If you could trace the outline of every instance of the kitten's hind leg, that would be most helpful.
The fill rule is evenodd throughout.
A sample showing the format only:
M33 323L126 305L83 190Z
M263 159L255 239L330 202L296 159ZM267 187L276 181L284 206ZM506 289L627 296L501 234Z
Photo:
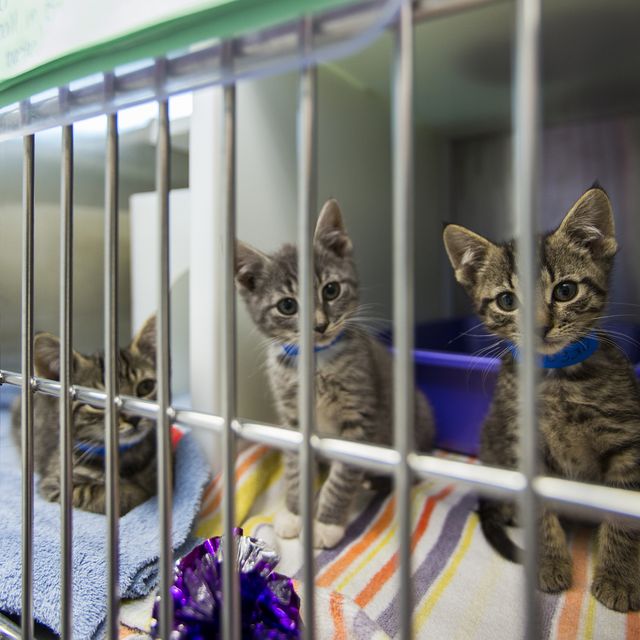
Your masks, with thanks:
M362 484L364 473L362 469L335 462L331 464L329 474L320 492L316 517L314 527L314 545L318 548L331 548L336 546L342 539L344 535L346 522L350 505L355 494Z

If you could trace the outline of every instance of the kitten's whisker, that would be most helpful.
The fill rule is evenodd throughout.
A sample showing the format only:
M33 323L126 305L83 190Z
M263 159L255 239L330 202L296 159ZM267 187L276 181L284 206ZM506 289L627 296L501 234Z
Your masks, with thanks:
M491 369L493 364L492 362L488 362L485 366L482 375L482 389L486 394L486 383ZM493 357L498 360L501 360L504 355L510 350L510 346L508 344Z
M599 328L594 331L600 335L608 335L612 337L615 337L620 340L628 343L635 346L640 347L640 342L632 338L626 334L615 330Z
M467 368L467 383L468 385L471 374L481 366L481 374L484 369L490 367L492 363L485 363L483 359L487 359L494 360L500 357L509 349L508 345L503 351L504 339L498 339L497 341L490 345L485 346L471 354L473 359Z
M469 333L479 327L483 326L484 322L480 322L461 333L452 339L447 343L448 345L462 337L466 336L479 337ZM482 337L495 337L488 333L486 334L482 334Z

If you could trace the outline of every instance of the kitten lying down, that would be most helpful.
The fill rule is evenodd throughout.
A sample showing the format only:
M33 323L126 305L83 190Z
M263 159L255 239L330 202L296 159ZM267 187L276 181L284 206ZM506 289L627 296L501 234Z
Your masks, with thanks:
M73 470L73 507L97 513L106 513L105 438L105 411L74 400L72 404ZM123 515L156 493L156 440L155 421L121 414L119 426L120 455L120 513ZM57 503L60 499L59 399L36 392L34 396L34 453L35 469L39 476L38 491L47 500ZM147 399L155 399L156 389L155 359L156 338L155 316L148 320L129 346L119 352L118 384L121 393ZM47 333L36 334L34 341L34 366L36 376L58 381L60 373L60 344L58 338ZM72 384L104 390L104 358L100 353L87 356L74 352L72 359ZM12 424L14 439L20 444L21 407L19 400L13 408Z
M316 419L318 433L364 442L389 445L392 441L392 392L391 357L386 347L367 332L363 322L352 243L346 230L338 203L329 199L320 213L314 236L315 282ZM273 254L267 255L239 241L236 256L236 284L256 326L269 339L268 370L271 387L282 424L297 428L298 376L298 307L297 248L287 244ZM315 546L330 549L342 539L350 505L364 478L364 470L334 461L317 497L314 532ZM286 509L278 514L275 523L276 534L285 538L297 537L302 526L299 514L299 472L297 454L287 453L286 458ZM415 445L420 450L425 451L433 447L434 431L431 411L423 395L417 391L415 410Z
M598 326L606 304L610 273L617 248L611 204L604 190L594 186L577 201L556 230L539 238L538 298L536 302L539 353L544 356L539 383L539 430L541 471L566 478L636 490L640 489L640 390L631 364ZM518 310L519 293L514 242L498 245L458 225L448 225L444 231L444 242L458 282L467 290L481 319L490 331L512 345L519 345ZM606 606L622 612L640 609L640 530L605 520L598 529L599 555L592 583L592 594ZM517 368L512 347L505 350L493 402L482 431L480 460L491 465L513 468L518 466L518 391ZM572 564L563 529L555 513L544 509L540 521L539 588L554 593L571 587ZM481 499L479 512L485 537L500 554L514 562L521 555L504 530L513 515L513 506Z

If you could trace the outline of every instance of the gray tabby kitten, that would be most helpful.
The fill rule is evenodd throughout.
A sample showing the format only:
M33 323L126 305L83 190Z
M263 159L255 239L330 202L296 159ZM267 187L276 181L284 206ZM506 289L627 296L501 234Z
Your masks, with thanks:
M606 303L609 277L617 247L611 203L605 192L595 185L576 202L557 229L538 238L539 264L537 303L538 349L541 354L553 354L593 332L601 339L596 351L587 360L561 368L541 369L539 385L539 420L540 458L544 472L572 479L636 490L640 489L640 394L634 371L626 358L597 326ZM490 331L514 344L519 344L518 313L519 294L514 242L498 245L458 225L448 225L444 231L444 242L458 281L467 290L475 305L475 309ZM640 530L607 520L599 526L599 554L591 588L593 595L607 607L622 612L640 609ZM483 428L480 458L486 464L514 468L519 464L517 424L518 400L517 367L509 350L504 356L492 406ZM556 514L545 508L540 517L540 563L538 571L539 588L549 593L568 589L572 580L572 564L564 533ZM489 500L481 500L479 512L485 537L498 552L515 562L521 554L504 531L514 508Z
M359 321L358 282L351 241L345 228L338 202L329 199L320 213L314 236L315 268L316 421L319 433L369 443L390 444L392 439L392 394L391 359L387 348L367 332ZM297 404L298 380L297 364L298 316L297 248L289 244L268 256L238 241L236 260L236 279L239 290L256 325L270 340L268 355L268 372L281 422L293 428L298 427ZM333 548L343 537L350 504L365 476L362 469L333 461L317 499L314 530L315 545L320 548ZM286 454L286 509L279 513L275 522L276 533L283 538L297 537L302 527L298 511L299 499L299 474L297 454ZM424 397L416 393L415 443L422 451L431 448L434 435L431 411Z
M73 507L97 513L105 513L105 411L74 400L72 404L73 468ZM119 426L120 456L120 511L123 515L155 494L156 490L156 448L154 420L121 415ZM59 404L58 398L36 393L34 397L34 443L35 468L39 476L38 490L43 497L52 502L60 501ZM118 354L120 393L154 400L156 391L155 358L156 333L154 316L148 320L129 346ZM60 373L60 344L58 338L48 333L39 333L34 338L34 366L36 376L58 381ZM104 390L104 360L101 354L86 356L74 351L72 365L72 384ZM13 432L15 440L20 444L20 401L13 409Z

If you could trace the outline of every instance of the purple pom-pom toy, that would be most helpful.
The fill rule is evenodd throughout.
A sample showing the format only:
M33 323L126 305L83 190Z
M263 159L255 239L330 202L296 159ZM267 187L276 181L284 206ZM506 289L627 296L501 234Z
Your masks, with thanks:
M294 589L291 579L273 571L279 560L277 553L266 546L262 541L242 535L242 528L233 530L237 540L237 552L241 602L241 639L246 640L282 640L299 639L301 634L300 600ZM170 590L174 605L174 625L170 640L214 640L221 636L222 596L222 537L214 537L203 542L176 563L174 571L174 583ZM152 636L156 639L159 632L157 623L159 596L153 610Z

